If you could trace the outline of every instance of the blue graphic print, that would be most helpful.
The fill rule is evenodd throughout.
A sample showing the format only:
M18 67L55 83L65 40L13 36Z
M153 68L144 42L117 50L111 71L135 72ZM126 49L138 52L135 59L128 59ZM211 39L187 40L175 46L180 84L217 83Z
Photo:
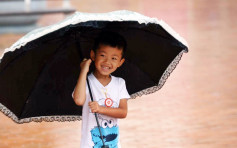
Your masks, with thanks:
M112 119L110 120L102 120L102 123L100 128L102 133L105 144L109 146L109 148L117 148L118 140L118 132L119 130L117 126L114 126L114 123ZM94 144L94 148L102 148L100 147L104 145L103 144L102 139L101 139L98 127L94 127L90 132L91 132L92 140Z

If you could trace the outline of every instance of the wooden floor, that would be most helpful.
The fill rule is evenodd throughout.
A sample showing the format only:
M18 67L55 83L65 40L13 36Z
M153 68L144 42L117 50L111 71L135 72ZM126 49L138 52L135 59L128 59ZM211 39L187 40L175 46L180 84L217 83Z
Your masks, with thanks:
M97 1L93 0L81 1L73 0L73 5L78 11L89 12L106 12L121 9L133 10L152 17L158 17L166 22L188 41L189 45L189 53L183 55L182 59L177 67L171 75L162 89L156 93L129 101L129 113L127 118L120 121L121 141L123 148L230 148L237 148L237 37L237 6L235 0L175 0L177 1L169 0L164 1L160 0L105 0ZM32 123L20 125L16 124L11 120L0 113L0 148L78 148L80 144L81 122L61 123L56 122L50 123ZM5 34L0 36L0 52L2 53L4 48L9 46L23 35ZM45 17L40 23L49 23L50 17Z

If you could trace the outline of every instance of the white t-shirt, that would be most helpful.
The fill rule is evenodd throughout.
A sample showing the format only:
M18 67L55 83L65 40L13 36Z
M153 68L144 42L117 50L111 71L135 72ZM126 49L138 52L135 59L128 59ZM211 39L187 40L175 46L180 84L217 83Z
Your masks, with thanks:
M110 82L107 86L103 86L91 72L88 76L89 81L94 101L97 101L100 106L105 106L109 107L118 108L119 107L120 99L128 99L131 97L130 96L127 91L124 79L117 77L115 77L111 75L111 79L112 78ZM88 104L91 100L88 87L86 84L86 100L83 106L82 115L82 127L81 148L99 148L103 145L97 125L94 113L91 112L89 107ZM119 125L118 120L119 119L100 114L97 114L99 123L101 127L101 130L105 144L109 146L109 148L120 148L119 131Z

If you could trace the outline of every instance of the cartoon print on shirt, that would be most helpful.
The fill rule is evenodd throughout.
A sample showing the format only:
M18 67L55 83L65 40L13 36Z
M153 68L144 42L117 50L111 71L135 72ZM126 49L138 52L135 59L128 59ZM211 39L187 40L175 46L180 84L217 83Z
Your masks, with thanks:
M117 148L118 138L118 129L119 131L117 124L116 126L113 119L108 120L104 119L102 119L101 123L101 127L100 127L105 144L106 145L107 145L111 148ZM104 145L103 144L102 139L101 139L98 127L94 127L90 132L91 132L92 140L94 144L94 148L99 148Z
M117 148L118 140L118 133L119 129L117 125L114 121L114 120L107 116L101 114L97 114L100 121L101 121L100 126L101 131L105 144L109 146L109 148ZM101 91L105 94L105 98L98 99L97 103L101 106L115 108L119 107L118 106L118 102L110 98L110 97L106 89L106 91ZM94 147L92 148L99 148L104 145L103 144L98 127L96 126L89 132L91 132L92 140L94 144Z

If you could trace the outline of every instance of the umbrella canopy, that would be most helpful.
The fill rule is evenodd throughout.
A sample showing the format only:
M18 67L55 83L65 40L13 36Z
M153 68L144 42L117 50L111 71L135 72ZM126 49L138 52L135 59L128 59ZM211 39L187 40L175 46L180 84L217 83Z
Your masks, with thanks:
M89 58L89 54L94 42L94 40L101 31L111 31L116 32L123 36L127 42L127 50L125 56L125 63L111 75L122 77L126 82L127 89L132 98L146 94L154 93L162 87L170 74L174 69L180 60L184 52L188 52L187 44L185 40L176 33L166 24L162 21L159 21L155 18L150 18L134 12L126 11L114 11L116 12L94 14L77 12L63 21L54 25L34 30L23 37L10 47L5 50L0 62L0 110L12 119L17 123L49 121L73 121L81 119L82 107L76 105L71 97L78 78L80 70L80 61L85 57Z

